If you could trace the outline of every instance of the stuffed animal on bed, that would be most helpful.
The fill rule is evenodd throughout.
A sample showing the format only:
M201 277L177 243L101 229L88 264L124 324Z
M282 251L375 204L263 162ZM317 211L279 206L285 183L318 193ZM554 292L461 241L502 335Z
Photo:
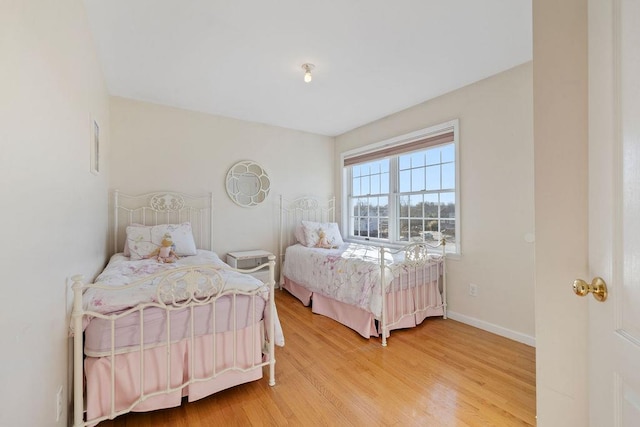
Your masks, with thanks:
M147 258L151 258L155 257L158 262L163 263L172 263L179 259L178 255L177 255L173 249L173 244L170 233L166 233L163 237L160 247L153 251Z
M318 242L316 245L317 248L321 248L330 249L336 248L339 246L332 245L327 239L325 231L321 228L317 231L319 237Z

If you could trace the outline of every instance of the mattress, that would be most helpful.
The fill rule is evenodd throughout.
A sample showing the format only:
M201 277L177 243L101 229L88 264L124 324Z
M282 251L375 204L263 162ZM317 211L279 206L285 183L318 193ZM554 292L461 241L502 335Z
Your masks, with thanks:
M132 351L140 351L140 317L142 312L144 346L146 349L166 343L168 334L171 344L191 336L191 309L187 308L173 309L167 309L155 307L149 307L143 310L135 311L115 320L113 329L114 337L114 346L113 351L117 354ZM263 314L266 303L263 298L239 295L235 297L226 296L219 299L214 303L194 307L193 312L194 335L197 336L242 329L250 325L256 324L263 318ZM93 318L85 330L85 344L84 351L87 356L98 357L111 354L112 348L112 321L107 319Z

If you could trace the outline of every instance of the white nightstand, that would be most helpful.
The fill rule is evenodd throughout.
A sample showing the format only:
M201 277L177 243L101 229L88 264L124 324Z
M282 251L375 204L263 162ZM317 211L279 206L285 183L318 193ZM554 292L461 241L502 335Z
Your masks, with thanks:
M274 254L264 250L250 250L248 251L241 251L229 252L226 257L226 262L232 267L242 269L251 269L268 262L268 257ZM267 265L266 267L249 274L266 283L269 278L269 269Z

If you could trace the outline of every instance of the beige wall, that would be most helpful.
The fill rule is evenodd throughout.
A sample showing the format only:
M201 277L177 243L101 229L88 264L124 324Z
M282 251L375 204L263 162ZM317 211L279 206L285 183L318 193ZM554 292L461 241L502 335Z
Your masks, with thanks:
M449 307L451 317L530 344L534 343L534 245L524 240L534 232L533 176L532 63L527 63L510 70L377 121L337 137L336 142L336 194L340 194L341 171L339 157L342 152L457 118L459 118L461 215L461 240L462 256L448 263ZM478 284L478 297L471 297L467 291L470 283Z
M68 380L70 357L67 333L70 295L66 281L72 274L81 273L91 279L103 266L106 259L106 242L109 121L107 92L93 46L81 0L64 0L53 2L24 0L0 2L0 185L1 189L0 206L3 244L0 249L1 281L3 307L0 316L0 333L3 349L0 358L0 426L66 426L66 404L61 420L56 424L56 391L62 385L64 399L71 397ZM103 160L100 175L90 174L90 117L95 117L101 126Z
M114 97L111 101L112 146L111 159L113 165L110 186L126 193L135 193L168 189L193 193L213 192L214 202L214 249L222 258L227 252L237 250L264 249L277 253L279 223L279 195L291 198L309 194L328 196L333 192L333 170L334 142L333 138L249 122ZM261 164L271 178L271 191L264 204L251 208L244 208L234 204L226 194L224 183L227 172L232 165L241 160L252 160Z
M589 280L588 273L588 158L587 19L587 0L545 0L533 2L535 175L536 275L536 348L538 422L540 426L588 426L587 341L586 326L588 322L587 301L572 295L571 284L579 277Z

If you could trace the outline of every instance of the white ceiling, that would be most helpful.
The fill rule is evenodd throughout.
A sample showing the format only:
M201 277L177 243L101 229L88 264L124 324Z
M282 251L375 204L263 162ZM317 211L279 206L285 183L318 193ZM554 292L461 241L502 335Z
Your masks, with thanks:
M532 59L532 29L531 0L175 0L84 0L110 94L166 105L326 135L334 136L528 61ZM304 83L302 65L305 61L316 65L311 83Z

